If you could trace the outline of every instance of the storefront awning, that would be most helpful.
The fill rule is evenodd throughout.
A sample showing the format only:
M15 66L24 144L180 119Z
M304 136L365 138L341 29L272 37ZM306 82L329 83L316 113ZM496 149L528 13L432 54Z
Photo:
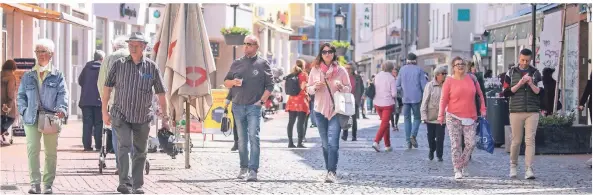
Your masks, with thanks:
M293 33L295 31L290 28L288 28L277 26L273 24L263 20L259 20L258 23L267 27L271 28L271 29L285 34L289 34L289 35Z
M0 3L0 6L4 9L22 13L29 16L42 20L64 23L75 25L90 30L94 28L89 22L66 13L54 11L37 6L24 3Z
M401 46L401 44L387 44L383 46L378 48L364 53L365 54L372 54L372 53L384 50L388 50L393 48Z

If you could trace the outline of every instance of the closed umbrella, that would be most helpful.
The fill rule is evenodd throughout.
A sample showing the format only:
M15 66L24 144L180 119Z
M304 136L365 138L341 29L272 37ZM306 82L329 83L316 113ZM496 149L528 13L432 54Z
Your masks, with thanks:
M179 120L186 110L186 168L189 168L189 117L190 113L202 122L212 104L211 89L209 74L215 71L214 58L209 43L201 10L200 4L193 4L168 4L166 8L160 31L158 35L158 40L154 50L155 61L159 64L164 73L165 84L168 88L167 97L171 109L170 110L175 120ZM182 107L184 102L186 102L186 108Z

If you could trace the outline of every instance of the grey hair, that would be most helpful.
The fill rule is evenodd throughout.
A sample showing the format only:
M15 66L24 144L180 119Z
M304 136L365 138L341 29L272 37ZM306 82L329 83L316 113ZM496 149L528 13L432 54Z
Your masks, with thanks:
M435 76L435 79L438 74L447 73L448 71L448 66L446 65L441 65L443 66L439 66L434 69L433 72L434 78Z
M100 50L96 50L94 53L94 61L98 61L104 59L105 55L105 52L104 52Z
M117 36L112 42L113 47L115 50L122 49L127 49L128 47L128 43L126 41L128 40L128 36L120 35L121 36Z
M39 46L46 48L49 52L53 54L55 49L55 45L53 41L50 39L39 39L35 44L35 48Z
M245 40L250 40L255 41L258 46L260 46L260 41L258 37L254 35L249 35L245 37Z
M382 71L388 72L392 72L395 67L396 63L392 60L388 60L383 63L382 63L381 67Z

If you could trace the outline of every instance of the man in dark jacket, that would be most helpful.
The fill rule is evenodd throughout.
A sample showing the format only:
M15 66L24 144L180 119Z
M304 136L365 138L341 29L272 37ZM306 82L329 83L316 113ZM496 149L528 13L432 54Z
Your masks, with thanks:
M79 107L82 109L83 115L83 133L82 140L84 148L84 151L92 151L91 138L94 134L95 142L95 148L98 152L102 146L102 124L103 126L101 111L101 100L98 89L97 84L100 67L105 55L104 51L98 50L94 52L94 60L86 63L86 64L78 78L78 83L81 87L81 94L79 103Z
M364 86L363 81L361 76L356 73L355 67L353 62L350 62L344 66L347 71L348 71L351 84L352 88L352 91L351 91L354 96L355 100L355 114L352 118L352 141L356 141L357 139L357 120L359 117L359 111L362 98L362 97L364 93ZM346 141L348 137L348 131L349 130L345 129L342 136L342 140Z
M512 133L511 137L512 139L510 155L510 178L517 178L517 170L518 158L523 135L525 135L525 179L535 179L532 167L535 153L535 138L539 120L540 102L539 94L540 92L540 85L543 89L543 84L541 83L542 77L539 71L534 67L530 65L532 54L531 50L527 49L523 49L520 53L519 61L519 65L508 71L505 77L503 86L504 90L503 93L505 97L509 97L510 124Z

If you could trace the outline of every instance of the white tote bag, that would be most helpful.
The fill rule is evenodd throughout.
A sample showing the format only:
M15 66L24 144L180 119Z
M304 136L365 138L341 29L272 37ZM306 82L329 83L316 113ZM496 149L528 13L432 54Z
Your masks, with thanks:
M351 93L336 92L334 94L333 93L335 109L336 113L348 116L353 116L355 113L355 99L353 94Z

